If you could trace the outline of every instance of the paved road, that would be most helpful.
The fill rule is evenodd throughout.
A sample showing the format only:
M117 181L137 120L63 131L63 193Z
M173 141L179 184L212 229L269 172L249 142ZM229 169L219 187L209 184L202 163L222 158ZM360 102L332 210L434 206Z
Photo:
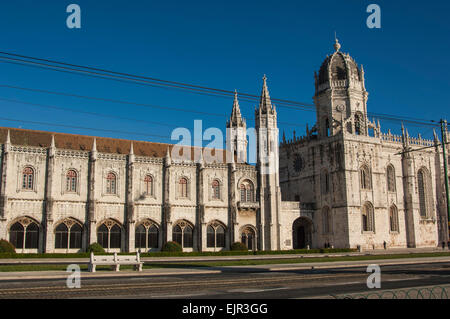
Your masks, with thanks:
M106 278L82 278L81 289L67 289L65 280L57 279L0 281L0 298L131 298L135 299L144 298L211 298L218 299L241 298L245 299L256 298L301 298L328 297L332 294L339 295L360 292L369 292L366 283L368 274L365 267L356 268L345 268L305 270L262 271L257 269L253 272L237 272L229 271L217 274L192 274L144 277L134 276L126 276ZM450 284L450 262L407 265L394 265L382 266L382 289L392 289Z

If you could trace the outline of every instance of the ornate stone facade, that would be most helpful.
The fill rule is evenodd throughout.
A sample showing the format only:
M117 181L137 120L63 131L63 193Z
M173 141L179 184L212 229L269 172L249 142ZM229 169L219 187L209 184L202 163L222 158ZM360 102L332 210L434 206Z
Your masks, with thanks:
M388 247L431 247L448 238L441 154L437 136L433 141L410 137L405 128L401 136L381 132L380 124L369 121L367 114L367 94L364 81L364 72L348 54L343 54L337 42L333 55L327 57L315 77L317 124L304 136L278 142L277 111L270 98L265 76L259 106L255 113L257 166L242 163L247 156L248 139L246 123L241 114L236 94L227 128L228 152L221 152L218 157L235 159L231 162L206 162L201 152L190 149L194 160L180 161L172 159L173 145L7 128L0 128L1 153L0 216L0 238L6 238L15 244L18 252L82 252L91 243L98 242L109 251L157 251L168 241L177 241L188 251L216 251L230 248L232 243L238 241L245 243L249 249L274 250L298 248L346 247L382 248L385 241ZM280 162L274 171L267 170L270 165L264 157L268 151ZM419 151L403 153L428 146L433 146Z
M284 200L295 200L312 206L312 216L309 220L311 246L316 247L330 246L339 247L362 247L368 249L388 247L433 247L448 239L448 230L444 191L442 155L436 133L434 140L410 137L406 129L402 127L402 136L381 132L380 123L371 122L368 118L367 111L368 94L365 88L364 71L349 55L340 52L340 44L336 41L335 52L326 58L315 78L315 102L317 113L317 124L311 129L307 129L307 135L287 140L284 136L280 149L280 183Z

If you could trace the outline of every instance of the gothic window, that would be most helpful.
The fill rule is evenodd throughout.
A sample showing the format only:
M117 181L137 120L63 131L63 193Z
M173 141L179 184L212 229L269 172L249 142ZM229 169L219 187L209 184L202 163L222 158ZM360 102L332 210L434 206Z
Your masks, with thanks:
M106 179L106 193L109 194L116 194L117 190L117 178L115 173L111 172L109 172Z
M148 220L147 220L142 223L136 227L135 236L135 247L138 248L147 250L150 248L159 248L159 230L158 226L154 223Z
M34 172L33 168L29 167L25 167L23 171L22 188L22 189L27 190L33 190L34 186Z
M388 192L394 192L396 191L395 174L395 170L393 166L391 165L390 164L387 168L387 173L386 171L387 179L387 184Z
M207 247L210 248L221 248L225 247L225 227L217 222L214 222L207 226Z
M57 226L55 230L55 249L81 249L82 245L82 226L70 219L68 219Z
M145 187L145 194L149 196L153 195L153 179L151 175L146 175L144 179Z
M392 205L390 208L389 214L390 226L390 231L393 232L399 232L398 212L398 211L395 205Z
M116 222L112 220L107 220L97 228L97 241L103 248L108 249L117 248L121 248L121 243L122 227Z
M420 208L420 214L421 218L427 218L429 215L429 188L430 186L428 182L428 175L425 169L423 168L419 170L418 175L418 189Z
M330 208L326 206L327 207L324 207L322 211L323 227L323 233L326 234L330 233L331 231L331 215Z
M241 202L253 202L254 200L254 189L253 184L248 180L246 180L242 182L240 186L241 196Z
M218 180L214 180L212 183L212 198L217 200L220 199L220 182Z
M39 241L39 227L37 223L32 220L28 218L24 218L19 221L13 224L10 228L10 242L18 249L38 249Z
M242 230L241 235L241 242L245 245L247 246L248 250L254 250L255 248L255 234L254 230L250 227L246 227Z
M373 232L375 231L374 222L374 213L373 206L369 203L368 202L363 205L361 213L362 215L362 230L366 232Z
M363 165L360 169L360 181L361 189L368 190L372 189L371 184L371 180L370 171L367 165Z
M323 170L322 172L321 181L321 186L322 194L328 194L330 190L330 176L327 170Z
M77 190L77 174L75 170L70 170L67 172L66 179L66 191L69 192L76 192Z
M181 178L179 181L179 196L182 198L187 198L188 196L188 182L186 178Z
M193 246L193 226L184 221L182 221L178 223L173 227L173 232L172 239L173 241L178 243L179 244L184 248L192 248Z

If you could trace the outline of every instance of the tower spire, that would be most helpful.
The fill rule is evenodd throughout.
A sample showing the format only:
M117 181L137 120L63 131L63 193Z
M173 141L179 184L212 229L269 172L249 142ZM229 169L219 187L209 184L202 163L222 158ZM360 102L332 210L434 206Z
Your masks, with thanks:
M260 111L262 111L264 113L269 111L273 111L270 97L269 92L267 85L267 78L265 74L264 73L263 80L263 86L260 101L260 107L259 105Z
M242 126L244 121L241 113L239 104L237 91L235 90L234 94L234 98L232 112L230 120L230 123L238 126Z

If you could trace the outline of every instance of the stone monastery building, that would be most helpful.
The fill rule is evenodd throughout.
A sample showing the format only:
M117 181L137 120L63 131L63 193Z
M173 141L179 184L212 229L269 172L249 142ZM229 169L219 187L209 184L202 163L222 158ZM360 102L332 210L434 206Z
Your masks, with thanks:
M315 102L318 122L301 137L286 138L283 133L282 144L278 143L277 112L270 98L265 76L258 110L254 113L257 144L257 165L250 165L242 162L247 156L248 139L245 120L242 116L236 95L229 122L228 151L217 151L220 158L231 157L232 161L207 162L201 153L187 162L173 159L173 145L0 127L1 158L0 211L0 236L15 244L17 252L76 252L85 250L90 243L98 242L109 251L158 251L168 240L180 243L185 251L216 251L230 249L232 242L241 241L251 250L282 250L311 247L362 248L369 249L386 247L433 247L448 239L448 232L444 191L442 156L436 134L434 140L410 137L403 126L401 136L382 131L379 123L370 122L367 113L368 94L364 82L364 70L349 55L340 52L340 44L336 41L334 53L326 58L315 77ZM278 160L274 170L267 170L268 163L263 154L268 151ZM410 152L427 146L433 147Z

